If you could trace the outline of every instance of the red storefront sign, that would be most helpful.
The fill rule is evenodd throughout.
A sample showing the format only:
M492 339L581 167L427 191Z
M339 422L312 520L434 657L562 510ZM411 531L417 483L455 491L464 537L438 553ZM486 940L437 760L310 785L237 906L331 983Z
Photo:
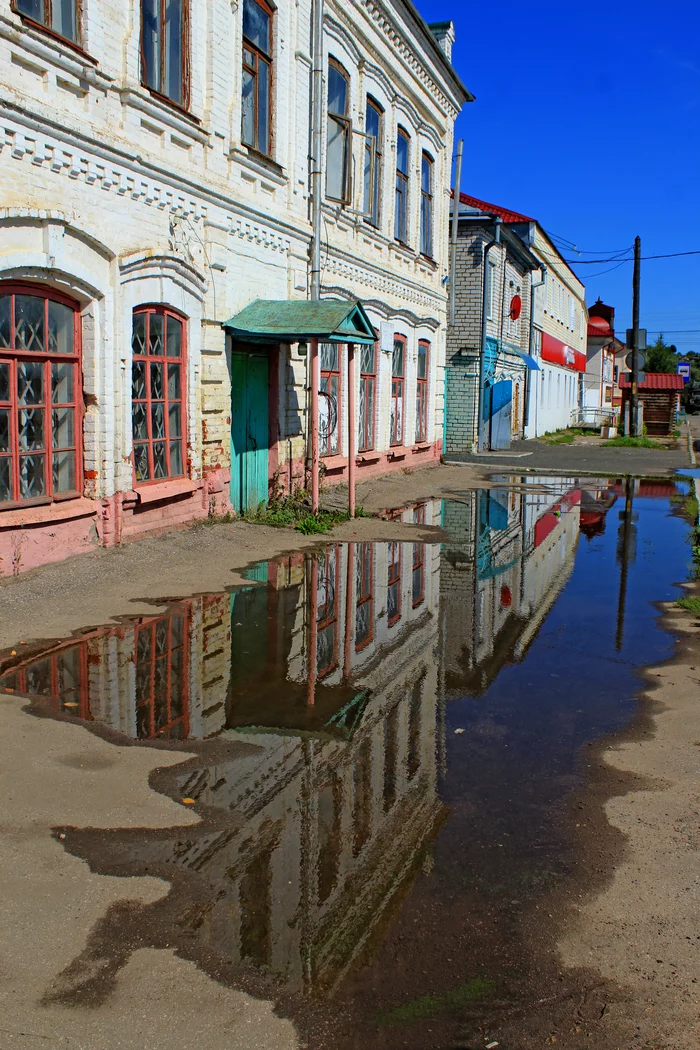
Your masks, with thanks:
M586 372L586 354L575 349L555 338L547 333L543 332L542 337L541 357L545 361L580 372Z

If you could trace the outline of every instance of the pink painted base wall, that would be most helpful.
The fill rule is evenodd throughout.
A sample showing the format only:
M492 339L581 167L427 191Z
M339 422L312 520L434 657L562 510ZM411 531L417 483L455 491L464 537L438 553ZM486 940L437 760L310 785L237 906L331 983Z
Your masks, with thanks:
M95 514L90 516L48 523L29 524L25 527L0 528L0 576L11 576L61 560L73 555L94 550L99 544Z

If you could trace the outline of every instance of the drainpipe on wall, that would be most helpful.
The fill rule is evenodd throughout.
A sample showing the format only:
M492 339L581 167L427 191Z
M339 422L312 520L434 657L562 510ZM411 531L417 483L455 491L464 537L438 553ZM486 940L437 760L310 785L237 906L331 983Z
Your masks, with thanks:
M483 413L485 388L485 361L488 283L488 252L496 245L500 243L500 230L502 222L501 217L495 217L494 222L494 238L485 246L483 254L482 305L481 316L481 348L479 370L479 386L477 432L477 452L483 451L484 441Z
M311 175L310 179L312 231L310 250L311 260L310 287L310 300L319 300L321 285L321 255L323 151L323 40L324 0L313 0L311 49L312 53L312 98L310 135ZM317 513L319 505L319 438L318 383L319 379L318 340L310 340L310 352L307 358L307 390L310 384L310 417L307 438L307 456L311 462L312 512Z
M535 289L541 287L545 284L547 269L544 265L540 267L542 276L541 280L533 283L531 278L530 293L530 312L529 331L528 352L531 357L533 356L534 332L534 317ZM526 372L525 405L525 427L529 426L530 416L530 406L531 384L530 371L529 368ZM537 417L535 423L535 438L537 435ZM536 397L535 405L537 408L537 394Z

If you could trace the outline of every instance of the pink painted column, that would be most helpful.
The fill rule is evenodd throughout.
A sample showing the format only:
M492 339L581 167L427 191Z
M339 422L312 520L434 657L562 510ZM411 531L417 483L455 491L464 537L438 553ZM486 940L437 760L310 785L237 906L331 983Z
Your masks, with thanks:
M311 433L311 478L312 512L317 514L319 507L319 469L320 465L319 444L319 404L320 366L318 340L312 338L310 347L311 357L311 396L310 401L311 417L310 421Z
M355 374L355 345L348 342L348 469L349 513L350 518L354 518L355 514L356 459L356 397Z

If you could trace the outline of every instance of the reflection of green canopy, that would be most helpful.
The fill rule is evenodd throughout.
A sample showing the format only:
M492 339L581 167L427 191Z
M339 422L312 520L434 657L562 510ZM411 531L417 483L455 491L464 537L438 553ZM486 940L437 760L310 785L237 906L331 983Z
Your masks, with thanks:
M267 300L257 299L224 323L223 327L229 330L233 338L242 342L271 343L290 343L315 339L323 342L340 343L373 344L376 340L376 334L361 302L326 300L313 301Z

